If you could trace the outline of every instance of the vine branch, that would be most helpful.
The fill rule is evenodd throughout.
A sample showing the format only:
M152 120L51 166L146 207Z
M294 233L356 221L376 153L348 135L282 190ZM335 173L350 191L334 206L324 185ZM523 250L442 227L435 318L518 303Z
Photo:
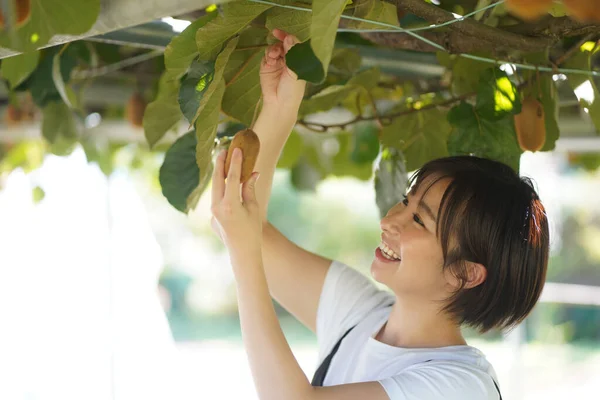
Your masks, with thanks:
M592 34L600 34L600 24L584 24L574 21L568 17L560 17L556 18L549 16L534 23L520 24L495 28L469 18L448 25L447 29L439 31L426 31L418 34L444 47L451 53L469 53L483 51L489 51L496 54L501 51L516 50L532 52L551 46L564 37ZM374 43L394 48L430 52L439 50L407 34L395 32L363 32L360 36ZM456 20L453 14L434 5L420 0L386 0L397 6L398 11L408 12L420 17L433 24L439 24Z

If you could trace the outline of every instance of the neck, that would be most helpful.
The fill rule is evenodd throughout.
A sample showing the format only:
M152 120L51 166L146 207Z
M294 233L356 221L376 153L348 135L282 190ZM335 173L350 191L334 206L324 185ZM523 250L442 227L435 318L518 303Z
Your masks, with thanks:
M466 344L458 324L450 318L440 312L434 304L424 306L422 302L412 302L398 298L393 306L388 320L376 335L376 340L395 347L418 348L431 348Z

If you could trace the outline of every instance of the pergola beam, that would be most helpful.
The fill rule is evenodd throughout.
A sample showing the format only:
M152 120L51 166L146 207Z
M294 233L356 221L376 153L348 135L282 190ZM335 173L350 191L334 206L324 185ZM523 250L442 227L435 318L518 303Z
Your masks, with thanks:
M113 0L102 0L100 14L94 26L87 32L81 35L56 35L51 39L49 43L40 48L48 47L105 34L133 26L139 25L165 17L184 14L196 10L204 8L212 4L220 4L228 2L230 0ZM19 52L4 48L0 48L0 59L19 54Z

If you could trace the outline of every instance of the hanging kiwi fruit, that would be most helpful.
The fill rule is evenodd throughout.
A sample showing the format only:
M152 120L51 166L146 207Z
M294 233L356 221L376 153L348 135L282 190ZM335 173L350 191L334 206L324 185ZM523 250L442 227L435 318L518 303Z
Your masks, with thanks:
M523 19L528 20L534 20L546 15L552 5L553 0L507 0L506 5L507 9L513 14Z
M18 28L25 24L29 18L31 14L31 0L8 0L13 2L13 8L15 15L16 28ZM4 28L5 24L5 19L1 8L0 10L0 28Z
M581 22L600 22L600 5L597 0L562 0L565 6L569 15L575 19Z
M251 176L254 169L260 148L260 142L258 137L252 129L245 129L236 133L229 146L225 164L225 175L228 175L231 163L234 148L240 148L243 156L240 182L245 183Z
M514 120L518 142L522 150L527 151L538 151L544 146L546 137L545 117L543 105L534 96L528 95L522 102L522 108L520 113L514 116Z
M146 106L146 102L143 97L139 92L135 92L130 98L126 106L126 116L131 125L139 128L143 127L143 118Z

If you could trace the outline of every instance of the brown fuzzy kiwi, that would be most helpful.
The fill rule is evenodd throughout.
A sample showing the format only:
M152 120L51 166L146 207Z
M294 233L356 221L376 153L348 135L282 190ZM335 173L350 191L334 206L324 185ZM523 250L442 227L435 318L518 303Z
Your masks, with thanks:
M130 98L127 104L126 109L126 113L128 121L135 127L143 127L143 118L146 106L146 102L140 93L136 92Z
M515 127L519 144L524 151L538 151L544 146L546 137L545 116L543 106L535 97L527 97L522 103L522 108L520 113L514 116Z
M581 22L600 22L600 8L597 0L563 0L565 6L569 15L575 19Z
M9 104L6 109L5 117L5 121L8 126L14 126L20 124L21 122L24 118L24 114L22 110L16 106L12 104Z
M13 5L16 18L16 26L17 28L23 25L29 18L31 14L31 0L14 0L14 5ZM0 28L4 28L4 16L0 10Z
M258 137L254 131L250 129L247 129L237 132L229 146L225 164L225 175L228 175L231 163L234 148L241 148L243 157L242 164L241 178L240 179L241 183L245 183L251 176L254 169L260 148L260 142Z
M528 20L534 20L543 16L546 15L552 5L553 0L506 0L506 6L509 11L521 18Z

